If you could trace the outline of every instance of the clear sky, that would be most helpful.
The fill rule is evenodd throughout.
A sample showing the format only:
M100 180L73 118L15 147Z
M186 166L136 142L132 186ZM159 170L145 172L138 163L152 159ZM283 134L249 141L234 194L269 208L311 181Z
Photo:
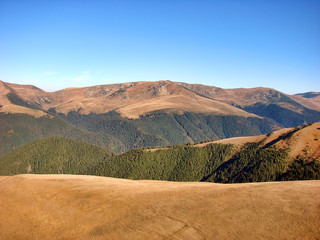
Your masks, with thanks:
M144 0L109 0L104 1L58 0L51 1L47 0L0 0L0 80L14 83L35 85L47 91L53 91L68 87L76 87L126 82L168 80L203 84L226 88L251 87L270 87L289 94L310 91L320 91L320 0Z

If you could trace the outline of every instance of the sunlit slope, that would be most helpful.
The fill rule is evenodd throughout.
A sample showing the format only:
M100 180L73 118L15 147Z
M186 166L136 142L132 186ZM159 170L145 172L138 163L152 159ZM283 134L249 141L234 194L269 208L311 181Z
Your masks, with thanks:
M136 119L143 115L156 111L168 113L173 112L181 114L187 112L201 113L226 116L259 117L270 118L277 122L277 125L283 127L291 127L314 122L319 121L320 117L319 106L319 96L313 94L310 98L310 93L299 95L288 95L271 88L253 88L223 89L212 86L207 86L199 84L190 84L167 81L126 83L94 86L79 88L69 88L54 92L46 92L34 86L13 84L0 81L0 87L1 91L0 98L0 111L5 112L20 113L27 113L36 116L40 116L47 111L66 114L70 112L75 111L85 115L92 113L101 114L116 110L121 116Z
M320 111L320 94L317 92L311 92L292 95L285 94L274 89L270 88L257 87L255 88L244 88L224 89L212 86L208 86L200 84L195 84L179 83L184 87L204 96L212 98L226 103L233 104L243 107L247 106L251 106L258 103L265 104L277 104L285 108L290 109L296 112L302 112L302 106L315 110Z
M7 113L23 113L36 117L46 116L47 114L43 111L37 108L32 107L32 104L30 104L19 96L19 95L14 89L10 88L8 84L1 81L0 82L0 112ZM33 93L37 92L37 96L41 91L44 92L42 90L35 88L37 87L26 86L13 84L12 85L16 86L17 89L22 88L25 95L29 92ZM27 91L28 88L31 91Z
M288 149L289 157L296 157L300 154L313 159L320 159L320 122L311 124L293 128L282 129L271 133L266 135L243 137L238 137L219 140L214 142L214 143L242 145L248 142L255 142L264 141L264 146L273 146L284 149ZM207 143L200 144L194 145L198 147L203 147L211 143L209 142Z
M161 81L157 82L144 82L104 85L80 88L69 88L50 93L29 85L20 85L1 82L12 96L13 93L21 102L12 102L18 105L22 103L28 104L32 107L47 110L51 108L58 112L66 114L71 111L79 111L84 114L95 113L105 113L114 110L118 111L122 116L132 118L139 118L140 115L158 110L169 112L173 111L178 112L186 112L208 113L222 115L233 115L246 117L250 116L255 118L255 115L244 111L230 105L201 96L185 88L177 83L169 81Z
M298 102L307 107L315 110L320 111L320 93L318 92L306 92L308 93L303 93L290 96L293 99Z
M181 183L146 181L137 181L87 176L57 175L21 175L1 179L0 184L0 239L136 239L318 239L320 235L320 181L283 182L250 184L223 185L208 183Z

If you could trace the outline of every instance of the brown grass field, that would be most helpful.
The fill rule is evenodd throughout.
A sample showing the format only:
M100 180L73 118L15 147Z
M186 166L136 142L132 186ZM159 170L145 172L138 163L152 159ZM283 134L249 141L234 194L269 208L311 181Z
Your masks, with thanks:
M89 176L61 175L19 175L0 178L0 239L156 239L320 239L320 181L304 181L237 184L194 183L154 181L138 181Z

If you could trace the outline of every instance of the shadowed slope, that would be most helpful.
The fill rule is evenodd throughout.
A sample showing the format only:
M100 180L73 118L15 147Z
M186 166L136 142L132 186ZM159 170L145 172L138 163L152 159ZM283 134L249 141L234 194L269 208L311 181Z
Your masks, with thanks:
M37 118L27 114L8 114L0 113L0 155L7 153L17 148L18 147L36 140L42 139L46 137L57 136L68 138L84 142L92 143L106 148L113 151L123 151L123 144L116 138L105 133L93 133L79 129L59 117L49 115Z
M0 239L156 239L316 239L320 237L320 211L319 207L320 191L320 181L314 181L226 185L205 183L178 183L147 181L138 181L86 176L56 175L21 175L1 179L0 184Z

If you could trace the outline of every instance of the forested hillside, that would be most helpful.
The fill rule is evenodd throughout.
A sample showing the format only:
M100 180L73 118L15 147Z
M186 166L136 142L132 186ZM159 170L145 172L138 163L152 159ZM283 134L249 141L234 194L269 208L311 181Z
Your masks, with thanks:
M110 160L101 163L89 171L93 175L107 176L134 179L151 179L158 180L181 181L199 181L212 172L225 161L226 161L232 156L235 151L234 147L231 145L213 144L202 148L198 148L188 145L170 147L169 149L165 149L153 151L146 149L132 150L124 154L116 156Z
M114 111L104 114L98 114L92 113L88 115L84 115L77 112L70 112L66 115L60 113L59 115L75 126L84 130L97 133L105 133L117 138L127 147L126 150L129 150L133 148L153 146L163 146L197 142L210 139L216 139L243 136L259 135L269 133L278 128L277 125L273 120L254 117L228 116L215 115L187 112L179 114L175 113L156 112L147 114L137 119L132 119L124 118L118 113Z
M50 115L37 118L27 114L10 114L0 113L0 156L20 146L30 142L52 136L58 136L95 144L106 148L116 152L126 151L125 146L116 138L104 133L93 133L83 130L78 129L59 117L51 116Z
M319 159L310 157L319 155L309 155L308 151L304 150L294 158L289 155L290 147L298 136L302 136L314 129L318 130L314 127L305 126L289 130L271 141L267 138L258 142L249 142L243 145L238 145L214 143L210 143L203 147L198 147L191 144L160 148L144 148L131 150L123 154L117 155L97 146L67 139L53 137L28 144L0 157L0 175L11 175L21 173L48 173L81 174L105 176L118 178L181 181L206 181L224 183L258 182L306 179L320 179L320 166ZM311 139L317 145L317 140ZM282 142L288 145L278 144Z
M76 141L59 137L50 137L45 139L36 141L25 145L1 157L0 158L0 175L11 175L24 173L47 174L87 174L87 170L112 157L114 154L106 149L90 144Z
M55 116L49 115L37 118L33 116L25 114L10 114L0 113L0 156L24 144L40 139L51 136L59 136L95 144L106 148L117 153L122 153L137 148L155 146L165 146L186 143L192 143L212 139L216 139L240 136L246 136L263 134L271 132L276 124L272 121L267 119L253 118L246 118L238 116L219 116L191 113L178 114L174 113L154 113L143 116L138 119L129 119L121 117L119 113L113 111L105 114L95 114L83 115L76 112L71 112L67 115L60 114Z

